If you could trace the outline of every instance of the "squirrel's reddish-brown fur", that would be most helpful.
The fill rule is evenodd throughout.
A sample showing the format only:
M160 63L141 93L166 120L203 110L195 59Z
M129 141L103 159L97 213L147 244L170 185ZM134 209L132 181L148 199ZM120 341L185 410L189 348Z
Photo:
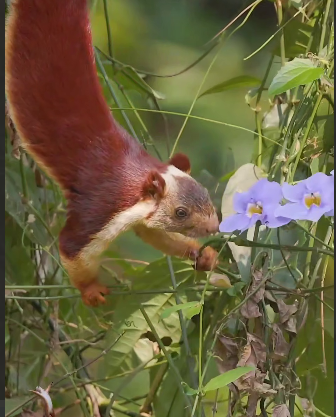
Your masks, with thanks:
M103 96L96 71L86 0L13 0L7 24L6 37L6 91L10 114L24 147L34 158L50 177L59 183L68 201L68 214L66 224L60 235L60 248L62 260L68 271L73 284L82 291L83 301L92 306L104 301L102 295L108 291L97 282L98 256L118 234L130 227L147 242L171 255L197 258L200 245L191 237L214 232L218 227L218 221L209 198L201 186L189 176L190 166L188 158L183 155L176 155L168 164L164 164L147 153L113 118ZM198 269L209 269L214 265L216 252L207 247L198 261ZM171 214L180 203L188 207L188 228Z

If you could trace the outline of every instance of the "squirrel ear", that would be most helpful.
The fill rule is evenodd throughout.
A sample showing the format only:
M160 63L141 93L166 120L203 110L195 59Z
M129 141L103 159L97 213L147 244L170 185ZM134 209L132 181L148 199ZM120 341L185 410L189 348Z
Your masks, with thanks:
M145 180L143 184L142 193L143 191L143 196L144 198L149 197L151 197L157 200L161 199L164 195L164 193L166 185L164 178L161 176L159 172L155 171L150 171Z
M175 154L169 161L169 164L174 166L180 170L188 174L190 174L191 170L191 166L189 158L184 154L180 153L177 153L179 154Z

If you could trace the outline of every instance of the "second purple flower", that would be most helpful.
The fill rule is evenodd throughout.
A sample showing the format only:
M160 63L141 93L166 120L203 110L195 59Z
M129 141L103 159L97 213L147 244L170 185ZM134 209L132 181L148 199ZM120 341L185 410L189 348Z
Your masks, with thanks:
M275 215L280 216L285 216L294 220L307 220L316 222L324 215L332 215L334 208L334 178L323 173L317 173L311 177L294 185L290 185L286 183L283 186L283 193L288 203L283 206L278 207L275 212Z

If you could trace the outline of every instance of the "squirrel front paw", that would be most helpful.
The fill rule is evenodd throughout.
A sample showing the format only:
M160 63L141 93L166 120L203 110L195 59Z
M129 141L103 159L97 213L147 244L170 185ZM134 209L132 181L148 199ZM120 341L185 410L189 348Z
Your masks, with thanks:
M80 288L82 299L85 305L92 307L96 307L107 302L104 296L108 294L109 292L108 288L106 286L102 285L97 281L94 281L87 285L87 286Z
M206 247L202 252L196 259L195 265L195 269L199 271L210 271L214 269L218 264L218 258L217 260L218 255L217 251L210 247Z

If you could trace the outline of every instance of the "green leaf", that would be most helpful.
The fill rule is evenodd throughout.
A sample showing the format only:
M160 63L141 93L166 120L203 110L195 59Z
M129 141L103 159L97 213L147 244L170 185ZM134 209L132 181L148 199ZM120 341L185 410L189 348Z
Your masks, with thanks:
M236 282L232 287L227 290L227 294L231 296L232 297L234 297L240 294L241 294L241 290L246 286L246 283L244 282Z
M224 387L240 378L242 376L255 369L254 367L249 366L247 367L239 367L224 373L210 380L203 389L204 393L205 392L216 390Z
M319 172L319 160L318 158L314 158L312 161L310 166L312 175L317 174L315 173Z
M101 371L106 373L106 369L109 369L109 374L113 375L132 370L152 357L153 353L151 344L146 342L142 337L148 330L148 326L139 308L140 303L144 307L160 338L166 337L170 337L173 343L178 342L181 336L180 323L178 316L174 315L164 321L160 320L162 312L175 304L174 294L161 294L157 295L140 296L138 295L130 296L120 296L115 307L115 313L113 317L113 327L107 332L106 339L107 346L115 340L117 334L125 331L124 335L106 356L105 361L101 363Z
M297 58L283 66L274 78L269 88L269 95L274 96L285 92L301 85L305 85L310 83L320 78L323 74L324 70L320 67L315 67L313 63L310 59L302 59Z
M201 309L201 304L198 303L197 305L186 310L184 310L184 314L187 319L190 319L196 315L198 315L200 313Z
M191 396L198 394L198 391L194 389L191 388L187 383L183 382L181 382L182 387L183 385L184 393L185 391L186 395Z
M178 311L190 309L194 307L194 308L198 308L196 307L200 304L196 301L192 301L184 304L175 305L171 307L164 310L161 314L161 319L165 319L171 316L173 313Z
M137 72L131 66L125 65L119 70L115 76L115 78L126 90L133 89L139 92L146 97L149 95L154 97L160 100L165 99L165 96L161 93L151 88Z
M242 87L250 87L258 85L262 84L261 83L260 79L250 76L237 76L214 86L202 93L198 98L199 98L206 95L218 93L229 90Z
M227 181L235 174L236 170L234 170L230 172L219 179L219 182L225 182Z

